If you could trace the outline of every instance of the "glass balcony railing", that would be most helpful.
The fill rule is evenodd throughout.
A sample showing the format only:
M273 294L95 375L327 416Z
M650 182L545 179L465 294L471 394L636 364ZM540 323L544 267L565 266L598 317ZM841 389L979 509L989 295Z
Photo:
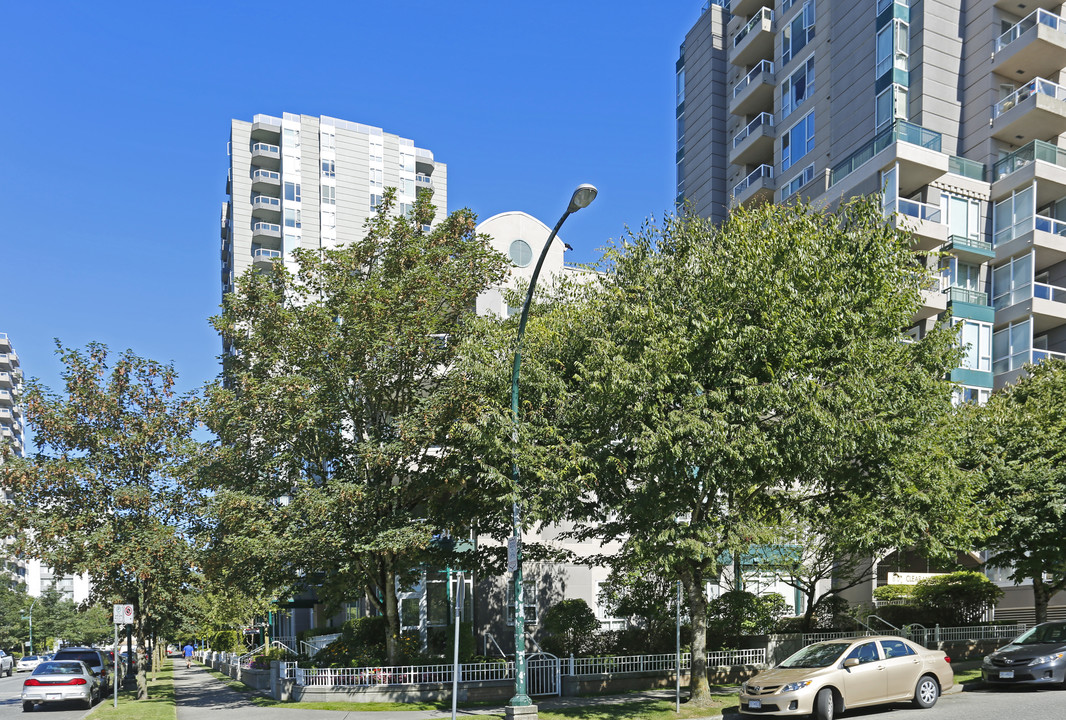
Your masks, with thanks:
M1043 95L1066 102L1066 88L1054 82L1041 78L1034 78L999 102L993 108L993 119L998 117L1034 95Z
M749 187L763 178L773 179L773 166L765 164L759 166L733 188L732 195L736 197L749 188Z
M280 154L280 147L269 143L257 142L252 145L251 149L253 153L257 152L271 154Z
M263 208L273 210L280 210L281 202L279 198L272 197L268 196L258 195L253 198L252 205L256 208Z
M878 0L876 8L876 13L879 15L894 4L899 5L905 8L909 8L909 0Z
M988 292L986 291L956 286L951 286L946 289L949 302L960 302L982 306L989 306L990 304Z
M1037 215L1035 218L1035 229L1038 230L1062 236L1066 236L1066 222L1045 216Z
M733 97L734 99L740 94L763 73L773 74L774 70L774 63L768 60L762 60L738 82L733 91Z
M1027 364L1033 364L1049 360L1066 360L1066 353L1033 348L1021 350L1008 356L997 358L993 365L993 372L997 374L1021 369Z
M281 251L274 249L258 248L253 251L253 260L271 260L282 257Z
M930 204L901 198L896 201L894 209L891 205L885 209L890 211L894 210L900 214L920 220L937 223L941 223L941 208Z
M1038 9L1000 35L995 41L995 52L999 52L1031 28L1039 24L1047 26L1057 30L1066 30L1066 20L1044 9Z
M971 178L981 181L985 181L985 167L983 163L956 156L949 156L949 173Z
M734 48L738 47L743 41L746 36L757 27L761 26L764 19L772 24L774 15L770 8L763 7L738 33L735 37L733 43Z
M1033 297L1039 299L1044 299L1059 303L1066 303L1066 288L1038 282L1033 282Z
M954 248L966 248L986 252L992 252L992 243L988 241L969 237L964 235L953 235L948 239Z
M257 222L252 225L253 232L263 232L279 234L281 233L281 227L279 224L262 222Z
M280 182L280 172L262 169L257 169L253 171L252 176L253 180L262 181L273 181Z
M894 124L877 134L872 140L865 144L845 160L832 169L830 182L831 186L842 180L894 142L899 141L924 147L937 152L941 152L942 140L941 133L926 129L921 126L902 120L897 120Z
M733 138L732 147L735 149L754 132L759 128L763 126L771 128L774 126L773 114L762 112Z
M1066 168L1066 151L1059 148L1051 143L1040 140L1034 140L996 162L993 167L993 179L998 180L1028 165L1037 160L1057 165Z

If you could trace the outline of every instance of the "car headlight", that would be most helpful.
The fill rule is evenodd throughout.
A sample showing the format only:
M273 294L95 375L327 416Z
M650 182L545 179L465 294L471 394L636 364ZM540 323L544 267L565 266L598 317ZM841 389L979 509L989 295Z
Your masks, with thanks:
M790 683L785 685L781 688L781 692L791 692L799 690L811 684L811 681L807 680L808 681L801 681Z
M1041 656L1033 659L1029 664L1029 666L1035 666L1050 663L1062 658L1066 653L1056 653L1051 655Z

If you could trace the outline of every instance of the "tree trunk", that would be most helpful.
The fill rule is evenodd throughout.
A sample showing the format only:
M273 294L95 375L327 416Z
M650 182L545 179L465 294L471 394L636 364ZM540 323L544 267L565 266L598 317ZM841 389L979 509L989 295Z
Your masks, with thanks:
M812 627L813 614L816 604L816 600L815 596L817 591L817 584L813 583L807 588L802 590L806 603L803 617L802 628L803 632L808 633L812 631Z
M142 622L138 621L135 626L135 635L137 643L136 653L137 661L136 684L137 682L137 700L148 700L147 683L147 679L145 669L146 656L144 651L145 645L145 636Z
M688 599L689 613L692 629L690 683L690 704L695 706L710 705L711 697L707 675L707 650L706 646L707 626L707 599L701 572L697 570L691 576L681 579Z
M1033 591L1035 618L1035 623L1042 623L1047 621L1047 608L1050 594L1041 574L1037 573L1033 578Z
M385 586L382 590L385 600L385 607L388 626L386 641L387 662L391 665L400 665L400 625L399 606L396 589L396 574L390 563L384 574L386 579Z

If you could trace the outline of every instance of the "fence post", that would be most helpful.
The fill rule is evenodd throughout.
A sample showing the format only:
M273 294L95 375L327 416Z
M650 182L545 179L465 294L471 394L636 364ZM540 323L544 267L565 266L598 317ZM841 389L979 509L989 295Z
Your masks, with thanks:
M573 653L571 653L569 659L569 675L574 677L575 673L575 661Z
M938 622L935 626L935 634L934 639L937 644L941 643L940 642L940 626Z

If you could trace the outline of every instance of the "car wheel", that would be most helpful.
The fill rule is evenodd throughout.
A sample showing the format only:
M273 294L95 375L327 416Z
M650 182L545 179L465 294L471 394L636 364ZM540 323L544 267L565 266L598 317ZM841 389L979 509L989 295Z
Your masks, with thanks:
M935 705L940 693L937 681L931 675L924 675L919 680L916 687L914 697L914 704L921 708L929 708Z
M831 690L827 688L823 688L816 696L814 703L814 709L813 718L816 720L833 720L835 708L833 694Z
M24 712L29 712L33 710L34 706L33 702L23 701L22 707Z

